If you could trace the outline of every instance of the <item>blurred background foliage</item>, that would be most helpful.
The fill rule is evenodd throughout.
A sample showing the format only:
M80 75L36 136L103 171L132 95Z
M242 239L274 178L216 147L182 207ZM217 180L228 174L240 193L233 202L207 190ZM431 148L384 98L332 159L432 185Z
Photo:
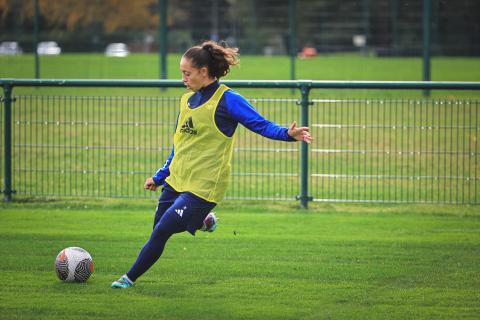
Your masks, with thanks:
M319 53L359 51L368 55L387 56L412 56L421 54L422 40L422 0L297 0L294 13L296 32L295 49L300 52L303 47L315 47ZM241 46L243 54L259 54L276 55L288 53L290 0L183 0L167 2L168 52L182 52L194 43L207 39L224 39L231 45ZM81 1L67 0L57 1L39 0L40 16L40 41L57 41L62 48L62 52L102 52L107 44L113 42L125 42L133 52L158 52L159 0L85 0ZM432 0L432 54L447 56L480 56L480 0ZM33 51L34 0L0 0L0 41L18 41L26 53Z

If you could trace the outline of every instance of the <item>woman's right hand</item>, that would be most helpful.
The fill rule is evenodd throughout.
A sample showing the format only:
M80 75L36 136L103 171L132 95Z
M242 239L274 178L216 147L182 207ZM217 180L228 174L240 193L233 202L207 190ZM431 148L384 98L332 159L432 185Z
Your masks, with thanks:
M147 178L144 184L144 189L153 191L157 191L156 190L158 186L155 183L153 179L154 178L148 177L150 178Z

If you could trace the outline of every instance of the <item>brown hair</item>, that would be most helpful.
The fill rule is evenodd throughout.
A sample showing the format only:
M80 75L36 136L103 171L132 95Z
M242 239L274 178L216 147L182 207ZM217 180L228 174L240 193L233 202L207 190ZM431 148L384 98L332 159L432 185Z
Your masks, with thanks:
M185 52L183 56L186 58L190 59L194 67L199 68L207 67L209 76L218 79L228 74L230 67L239 64L240 60L239 59L238 48L229 48L225 42L219 43L209 40L211 41L206 41L199 45L192 47Z

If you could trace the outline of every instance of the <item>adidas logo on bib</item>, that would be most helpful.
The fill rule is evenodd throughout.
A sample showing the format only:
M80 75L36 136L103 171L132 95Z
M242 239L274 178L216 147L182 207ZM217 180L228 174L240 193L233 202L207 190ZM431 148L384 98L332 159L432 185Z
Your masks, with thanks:
M194 129L193 121L191 115L186 122L182 126L180 130L180 133L185 133L193 135L197 135L198 133L198 131Z

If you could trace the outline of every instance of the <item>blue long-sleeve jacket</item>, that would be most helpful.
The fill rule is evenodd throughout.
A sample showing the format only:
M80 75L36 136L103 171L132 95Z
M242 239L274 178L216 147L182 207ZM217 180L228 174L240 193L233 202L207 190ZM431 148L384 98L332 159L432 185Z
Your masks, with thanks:
M285 141L296 141L288 135L288 129L281 126L266 119L256 111L252 105L243 97L231 89L226 91L219 102L218 106L215 113L215 122L220 130L227 136L233 135L239 123L254 132L270 139ZM219 82L216 81L208 86L199 90L189 98L188 102L189 108L196 108L209 100L219 86ZM170 175L169 167L174 155L174 146L171 153L164 165L156 172L152 178L157 185L163 184L165 178Z

